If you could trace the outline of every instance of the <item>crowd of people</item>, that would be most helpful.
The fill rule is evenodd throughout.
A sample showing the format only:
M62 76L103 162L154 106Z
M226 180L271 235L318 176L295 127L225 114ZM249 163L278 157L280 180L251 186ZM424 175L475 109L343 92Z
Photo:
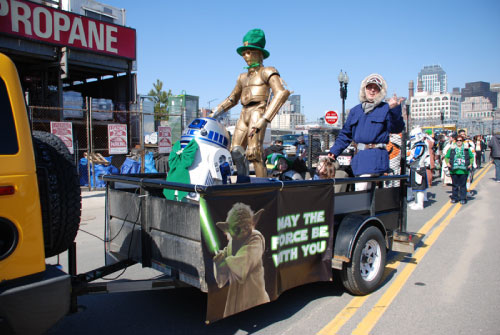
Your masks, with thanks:
M401 161L402 133L405 126L401 111L402 99L395 96L385 101L387 84L380 74L371 74L362 81L359 94L360 104L352 108L344 126L328 154L319 161L314 171L309 171L305 163L305 151L298 150L297 155L291 159L284 154L283 142L279 139L264 152L264 159L271 170L270 176L283 180L326 179L348 177L347 173L341 169L336 159L348 146L354 144L356 151L351 163L353 176L361 177L408 173L410 177L408 194L409 208L416 210L423 210L428 199L428 190L438 179L444 187L451 187L450 202L465 204L471 197L470 187L475 173L487 161L486 152L490 147L490 158L495 165L496 172L495 181L500 183L500 133L487 139L482 135L469 136L464 128L456 132L438 133L433 136L422 131L420 127L414 127L410 133L410 139L407 144L407 163L408 171L401 171L399 166ZM356 183L355 190L366 190L371 183ZM385 183L384 187L400 186L396 180ZM337 192L346 191L339 184Z

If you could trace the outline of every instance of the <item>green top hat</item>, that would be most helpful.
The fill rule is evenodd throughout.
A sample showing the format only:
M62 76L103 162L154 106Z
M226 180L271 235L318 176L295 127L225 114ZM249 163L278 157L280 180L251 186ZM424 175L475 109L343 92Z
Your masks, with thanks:
M256 49L262 51L264 59L268 58L270 54L267 50L264 49L266 42L265 36L264 32L260 29L252 29L244 36L243 41L243 46L237 48L237 53L241 56L243 52L248 49Z

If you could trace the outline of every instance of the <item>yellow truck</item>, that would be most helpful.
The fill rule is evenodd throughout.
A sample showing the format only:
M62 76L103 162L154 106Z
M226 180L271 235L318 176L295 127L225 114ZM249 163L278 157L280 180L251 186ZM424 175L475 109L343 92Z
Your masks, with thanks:
M60 139L54 135L46 132L32 131L21 85L15 65L7 56L0 54L0 334L19 333L31 334L44 332L68 312L70 304L71 277L54 266L46 265L45 258L56 255L68 249L72 244L79 227L81 211L81 195L77 171L68 150Z

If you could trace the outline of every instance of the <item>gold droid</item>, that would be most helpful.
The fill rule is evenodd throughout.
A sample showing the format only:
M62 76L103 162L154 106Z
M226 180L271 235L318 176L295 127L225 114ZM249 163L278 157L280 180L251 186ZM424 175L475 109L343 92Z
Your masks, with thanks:
M263 59L269 57L270 53L264 49L266 41L264 32L259 29L252 29L243 37L243 45L237 49L237 53L241 55L248 65L248 72L240 74L232 92L223 102L219 104L210 116L216 118L226 112L241 100L242 110L234 131L231 148L231 155L236 166L238 175L249 175L248 161L253 163L257 177L266 177L267 173L262 156L262 150L266 127L270 123L291 93L285 88L276 67L263 67Z

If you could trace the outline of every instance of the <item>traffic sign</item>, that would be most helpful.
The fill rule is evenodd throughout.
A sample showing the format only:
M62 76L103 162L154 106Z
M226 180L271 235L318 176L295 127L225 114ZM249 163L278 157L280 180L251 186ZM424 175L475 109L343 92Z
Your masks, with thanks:
M329 124L333 125L337 123L338 119L338 113L334 111L327 111L325 115L325 121Z

